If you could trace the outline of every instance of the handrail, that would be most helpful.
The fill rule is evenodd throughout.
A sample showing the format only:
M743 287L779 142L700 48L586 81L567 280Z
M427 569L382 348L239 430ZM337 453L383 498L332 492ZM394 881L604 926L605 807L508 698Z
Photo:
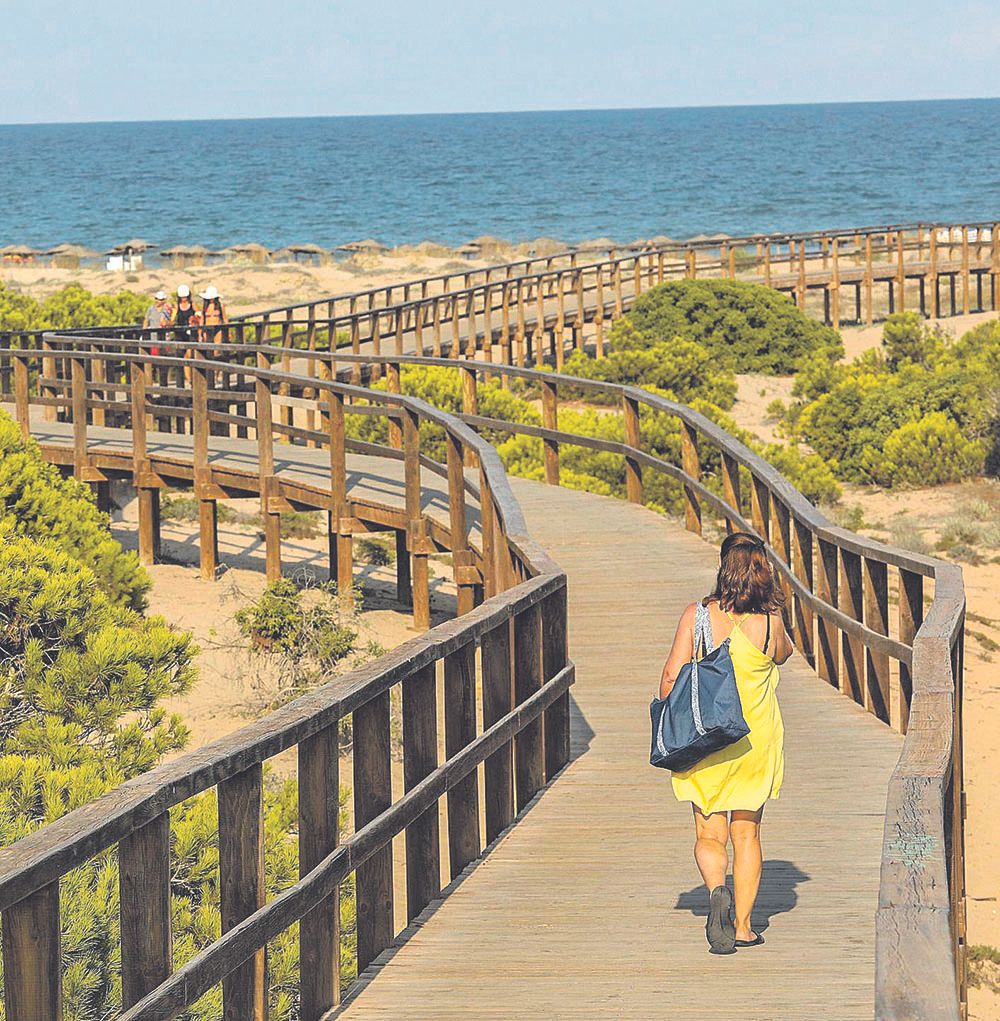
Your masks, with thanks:
M303 400L339 368L356 376L386 374L390 391L365 391L365 400L399 398L401 365L448 367L461 375L464 425L525 433L543 441L546 482L560 484L560 447L579 444L622 456L628 500L642 503L644 470L666 473L682 486L686 528L700 534L705 507L730 527L752 529L764 539L788 599L789 626L797 647L828 683L906 735L902 755L889 783L876 933L878 1018L892 1021L914 1016L958 1020L965 1000L964 887L961 704L962 655L965 599L959 567L871 540L835 526L770 465L699 412L641 389L480 360L391 355L357 355L313 350L293 353L307 368L306 374L277 373L266 378L285 387L288 400ZM558 428L559 391L566 388L597 392L620 403L625 442L573 435ZM541 390L543 426L520 425L478 415L478 387L488 378L520 378ZM159 360L142 353L149 341L50 336L48 351L0 352L0 356L57 364L83 355L72 348L97 347L105 359ZM217 355L238 360L219 363L202 356L166 361L238 375L248 371L241 358L262 366L289 359L289 349L278 345L218 346L180 343L193 355ZM642 415L667 414L680 422L681 466L670 464L642 448ZM36 381L58 407L69 407L68 384L51 373ZM238 389L217 391L220 403L238 406L254 396ZM925 608L923 578L934 579L933 601ZM710 449L719 465L708 475L701 467ZM889 622L890 592L898 599L898 621ZM101 393L102 381L90 381L91 392ZM26 409L27 391L22 384L20 406Z
M0 906L4 929L5 992L9 1016L20 1021L50 1021L59 1011L59 878L100 851L117 845L122 879L122 968L127 1017L173 1017L220 977L228 1013L254 1017L263 993L263 936L247 945L246 926L268 925L291 903L301 908L279 928L301 921L302 1017L314 1021L336 1003L339 978L336 891L328 865L356 872L359 967L364 968L393 938L391 837L406 831L409 917L441 893L436 800L447 796L452 876L481 854L477 765L485 762L486 842L490 843L569 760L568 690L574 675L566 654L565 575L530 537L496 451L463 423L420 400L272 370L265 364L240 369L254 384L255 416L228 416L255 428L258 469L248 475L210 458L214 367L207 361L74 349L80 340L49 335L48 342L70 344L64 359L73 433L64 441L77 477L103 485L112 474L131 477L140 494L140 533L149 533L157 516L149 499L164 478L193 483L200 510L203 566L215 567L214 502L230 488L260 490L270 577L280 571L280 529L270 525L292 501L330 510L335 572L343 599L352 592L350 534L370 527L395 530L401 557L397 581L412 600L418 625L428 626L427 557L438 549L451 549L461 615L229 736L146 773L0 851ZM218 789L223 937L171 979L168 812L181 801L211 788ZM261 766L270 757L293 746L298 748L300 883L264 907L260 835L252 822L262 811ZM353 399L390 411L404 468L405 507L355 498L347 491L344 422ZM331 455L330 487L307 487L275 471L271 403L281 386L310 387ZM163 409L148 400L147 372L190 373L191 444L166 455L148 444L147 416ZM421 504L419 423L441 426L446 435L447 522L434 521ZM337 724L349 713L353 720L356 833L342 844L337 839ZM403 691L406 796L392 805L389 781L389 690L396 685ZM39 351L8 348L0 358L14 369L16 418L27 436L32 428L30 380L43 370ZM104 451L90 439L98 416L132 428L132 449ZM467 459L479 467L479 548L473 548L465 503ZM437 763L435 666L444 665L446 762ZM128 402L92 397L95 375L116 392L128 386ZM477 736L476 649L481 650L483 733ZM208 985L198 985L204 956L224 965Z

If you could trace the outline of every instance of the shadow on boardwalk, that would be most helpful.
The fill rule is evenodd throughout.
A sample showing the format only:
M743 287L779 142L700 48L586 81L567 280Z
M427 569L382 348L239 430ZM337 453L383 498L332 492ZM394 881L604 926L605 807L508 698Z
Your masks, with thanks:
M784 860L765 860L763 864L760 889L753 913L752 924L755 931L762 931L769 927L772 917L794 910L798 902L798 886L812 878L792 862ZM675 910L688 911L697 917L708 918L708 897L706 887L701 884L677 896ZM728 886L733 887L731 874L728 878Z

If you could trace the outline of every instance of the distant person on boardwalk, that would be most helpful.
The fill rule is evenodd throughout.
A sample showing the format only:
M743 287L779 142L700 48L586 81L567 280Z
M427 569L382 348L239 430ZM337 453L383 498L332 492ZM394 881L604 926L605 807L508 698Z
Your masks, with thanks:
M155 331L162 330L170 325L173 317L173 309L168 303L168 296L164 290L160 289L153 296L154 302L146 311L143 323L144 329ZM160 353L160 345L155 342L165 340L162 334L153 334L154 345L150 349L150 353L155 356Z
M203 326L208 327L224 325L227 321L226 312L219 293L215 286L209 285L200 295L203 301L203 305L200 315ZM222 344L226 332L220 329L210 330L202 330L202 338L205 343Z
M192 355L187 345L198 340L197 330L192 329L201 324L201 318L195 307L189 285L182 284L177 287L177 304L173 319L174 333L175 340L178 344L177 355L186 358ZM178 385L183 385L184 375L179 370L178 375Z
M694 852L697 865L709 892L709 912L706 930L711 952L723 955L763 943L763 939L752 927L751 918L762 871L760 829L765 802L778 798L783 778L783 725L776 694L779 677L778 665L785 662L793 650L780 613L785 598L776 585L763 541L748 533L732 533L723 542L715 589L710 595L684 609L660 681L660 697L667 697L682 667L692 659L695 627L699 620L705 637L704 655L727 640L744 718L751 731L745 738L708 756L688 769L671 774L676 799L693 803L696 838ZM735 902L727 884L729 841L733 846Z

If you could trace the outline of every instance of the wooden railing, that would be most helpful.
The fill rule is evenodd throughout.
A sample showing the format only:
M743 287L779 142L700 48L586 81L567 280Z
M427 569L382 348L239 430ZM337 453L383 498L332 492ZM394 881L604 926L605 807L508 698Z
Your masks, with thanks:
M464 357L478 351L489 362L519 366L552 364L561 369L567 354L578 349L602 356L606 351L608 325L627 312L644 291L665 281L706 276L749 280L791 295L801 308L838 327L846 322L869 323L891 312L915 308L928 317L1000 309L1000 224L988 222L961 225L917 224L873 227L792 235L768 235L666 245L590 261L571 253L405 283L254 313L202 332L202 339L239 344L279 343L288 349L322 350L379 356L385 353ZM135 325L69 332L146 339L162 347L171 344L176 330L141 331ZM38 346L41 334L18 334L17 344ZM0 342L11 345L13 335L0 333Z
M18 416L28 429L32 402L84 418L85 407L117 413L110 396L122 387L120 368L97 381L65 369L101 352L99 362L141 365L144 379L159 365L182 366L219 377L214 390L207 381L192 388L207 420L234 432L254 430L248 409L258 398L240 383L243 374L267 381L267 396L278 389L290 414L272 426L299 443L321 442L326 433L308 422L323 410L309 407L311 393L330 389L329 377L339 370L360 378L385 372L390 392L355 391L342 385L345 398L397 402L402 364L447 367L462 375L463 427L536 436L543 445L546 482L559 484L561 450L569 444L621 456L626 498L642 503L644 476L653 471L674 479L682 492L686 528L699 533L707 515L730 529L752 530L763 538L787 596L788 625L798 648L825 681L905 736L902 756L889 785L876 931L876 1015L885 1021L919 1018L956 1020L963 1016L965 1000L965 920L961 703L965 599L960 570L950 564L881 544L834 526L766 462L698 412L643 390L485 361L298 351L307 372L293 376L266 367L289 357L288 347L266 344L222 351L231 361L151 358L136 340L48 336L45 349L0 353L11 365ZM589 392L618 403L623 421L621 443L559 430L559 396L568 390ZM542 425L507 422L479 415L480 387L493 378L521 379L541 396ZM668 415L680 423L680 466L643 449L643 424L653 415ZM161 403L147 409L165 420L186 418L163 400L187 389L146 384ZM220 354L219 348L192 345L191 355ZM0 906L11 903L0 870ZM482 463L492 448L481 445L472 450ZM199 498L212 501L216 493L206 488ZM473 449L473 437L464 433L466 452ZM416 401L425 416L433 411ZM934 592L925 594L925 578Z
M280 569L280 513L293 505L326 509L330 513L331 568L345 597L351 590L349 542L358 531L392 529L403 537L397 580L427 626L427 558L442 549L452 551L461 615L230 736L154 769L0 852L5 1004L9 1021L53 1021L61 1016L59 887L61 876L106 849L116 847L120 870L122 979L127 1021L173 1018L221 980L227 1018L264 1017L266 942L299 921L302 1019L315 1021L339 1000L338 886L353 872L356 878L358 967L365 968L394 938L392 837L405 833L406 915L413 920L441 891L438 804L447 801L449 874L453 878L482 853L481 792L486 844L493 841L568 760L570 663L567 657L565 575L530 538L496 452L466 425L418 400L285 375L265 368L240 367L252 382L255 414L238 422L256 434L250 447L260 466L248 471L218 463L211 425L221 419L209 406L209 364L116 351L80 350L76 340L52 366L67 375L47 379L39 351L3 351L15 385L8 398L26 436L33 430L32 404L59 408L69 427L44 449L81 479L103 486L114 477L130 478L140 495L141 546L148 560L154 545L156 494L165 481L192 486L201 508L202 564L215 562L214 501L227 493L260 493L271 575ZM170 869L170 808L214 787L219 802L219 869L223 936L172 972ZM289 748L297 748L299 882L265 904L262 820L262 767L267 760ZM282 385L309 386L319 428L308 439L330 451L328 483L309 487L276 469L271 398ZM186 396L187 453L148 442L159 396L145 381L153 367L192 373ZM354 501L347 485L346 451L357 446L402 467L403 502ZM349 715L352 723L355 832L339 840L338 724ZM345 441L346 413L386 414L401 449ZM401 692L404 794L391 788L390 692L393 687ZM424 509L422 468L447 479L445 522ZM448 463L439 465L420 453L420 423L432 423L445 431ZM95 417L131 428L131 447L101 451ZM443 668L444 758L439 760L437 667ZM478 486L465 475L467 460L478 466ZM478 502L477 521L465 501L468 493ZM483 764L483 792L476 772Z

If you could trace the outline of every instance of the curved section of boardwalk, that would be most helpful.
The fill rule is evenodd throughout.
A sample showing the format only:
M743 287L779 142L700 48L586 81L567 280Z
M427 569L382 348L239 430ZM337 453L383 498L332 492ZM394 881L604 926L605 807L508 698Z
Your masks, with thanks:
M804 1019L826 1016L841 1021L873 1017L874 929L886 787L903 739L819 679L797 654L783 668L779 692L786 725L787 775L783 795L764 812L765 868L755 923L766 932L766 946L723 959L709 956L703 934L705 895L691 856L693 830L689 810L671 797L669 774L648 767L648 705L678 614L688 601L709 589L717 560L714 548L654 512L599 496L512 480L532 533L569 573L570 644L577 666L572 723L572 763L480 863L465 874L446 900L435 902L369 970L336 1016L353 1019L547 1018Z

